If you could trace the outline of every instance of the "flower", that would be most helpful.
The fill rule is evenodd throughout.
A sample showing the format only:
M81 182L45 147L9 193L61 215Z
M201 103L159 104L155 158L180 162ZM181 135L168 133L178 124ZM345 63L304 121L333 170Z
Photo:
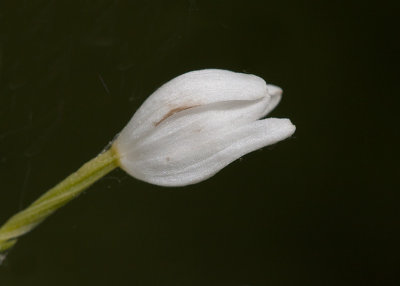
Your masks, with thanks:
M137 111L113 143L113 147L119 155L120 167L132 176L149 183L165 186L182 186L197 183L210 177L235 160L248 153L290 137L295 132L295 127L289 119L268 118L260 120L270 112L280 101L282 90L277 86L266 84L262 78L253 75L215 69L206 69L186 73L173 79L162 86L151 95Z

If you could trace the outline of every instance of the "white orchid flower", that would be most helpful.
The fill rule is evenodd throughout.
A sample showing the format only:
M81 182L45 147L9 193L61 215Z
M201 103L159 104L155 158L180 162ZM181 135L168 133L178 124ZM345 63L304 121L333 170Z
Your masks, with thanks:
M113 144L113 148L119 155L120 167L135 178L154 184L164 186L182 186L197 183L210 177L235 160L248 153L285 139L294 134L295 126L287 119L270 118L259 120L268 114L280 102L282 91L278 86L266 84L262 78L253 75L215 69L206 69L187 73L177 77L163 85L150 96L137 111Z
M20 237L32 230L58 209L76 197L92 184L119 166L134 177L153 184L165 186L182 186L197 183L210 177L229 164L240 157L255 150L282 140L292 135L296 127L287 119L268 118L261 120L280 102L282 91L278 86L266 84L264 80L256 76L222 70L210 69L190 72L175 78L158 89L146 100L119 135L111 147L86 163L76 171L42 195L29 206L9 218L0 228L0 266L6 254L16 243Z

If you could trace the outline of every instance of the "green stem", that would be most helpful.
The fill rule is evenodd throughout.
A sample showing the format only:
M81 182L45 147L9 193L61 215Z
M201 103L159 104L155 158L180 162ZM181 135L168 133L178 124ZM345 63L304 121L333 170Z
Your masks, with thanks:
M9 219L0 229L0 258L4 258L1 253L10 249L17 241L19 237L29 232L50 215L83 192L85 189L118 166L118 159L117 152L112 148L110 148L82 166L79 170L72 174L40 197L24 210L20 211Z

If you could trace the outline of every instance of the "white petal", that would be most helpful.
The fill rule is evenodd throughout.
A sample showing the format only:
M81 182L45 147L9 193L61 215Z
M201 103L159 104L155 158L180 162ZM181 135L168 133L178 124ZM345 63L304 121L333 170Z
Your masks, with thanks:
M209 178L231 162L248 153L268 145L273 144L292 135L296 127L287 119L270 118L249 123L235 129L229 128L196 132L192 127L185 126L178 133L153 142L150 146L144 145L135 152L127 154L121 158L121 167L128 173L137 178L150 183L166 186L182 186L199 182Z
M263 117L267 115L270 112L277 106L280 101L282 96L282 92L283 92L281 88L277 86L270 84L268 84L267 87L267 91L270 96L270 99L268 104L264 112Z
M225 70L211 69L207 69L187 73L177 77L163 85L148 98L136 112L128 124L121 133L121 136L126 136L132 139L138 138L151 129L164 118L179 111L194 107L223 101L242 100L257 100L263 98L269 100L270 96L267 90L267 85L263 79L254 75L233 72Z
M206 136L212 136L208 133L215 131L220 132L225 129L231 130L260 118L269 102L263 98L258 100L242 100L217 102L184 110L174 114L157 124L157 126L139 138L133 139L126 136L122 136L118 137L114 144L121 156L130 156L126 154L141 153L134 156L144 156L143 146L151 152L155 149L160 148L159 144L160 140L176 142L177 145L181 139L190 136L198 136L199 131ZM151 157L151 154L146 155Z

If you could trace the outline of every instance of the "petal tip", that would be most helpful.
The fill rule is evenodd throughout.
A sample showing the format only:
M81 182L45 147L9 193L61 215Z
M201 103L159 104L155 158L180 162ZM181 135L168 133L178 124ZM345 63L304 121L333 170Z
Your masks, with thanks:
M271 84L267 84L267 88L269 95L274 96L281 96L283 92L282 88L279 87L275 85Z
M287 130L288 136L288 137L292 135L293 135L296 130L296 126L292 123L290 119L284 118L285 119L281 119L282 123L282 128L285 128Z

